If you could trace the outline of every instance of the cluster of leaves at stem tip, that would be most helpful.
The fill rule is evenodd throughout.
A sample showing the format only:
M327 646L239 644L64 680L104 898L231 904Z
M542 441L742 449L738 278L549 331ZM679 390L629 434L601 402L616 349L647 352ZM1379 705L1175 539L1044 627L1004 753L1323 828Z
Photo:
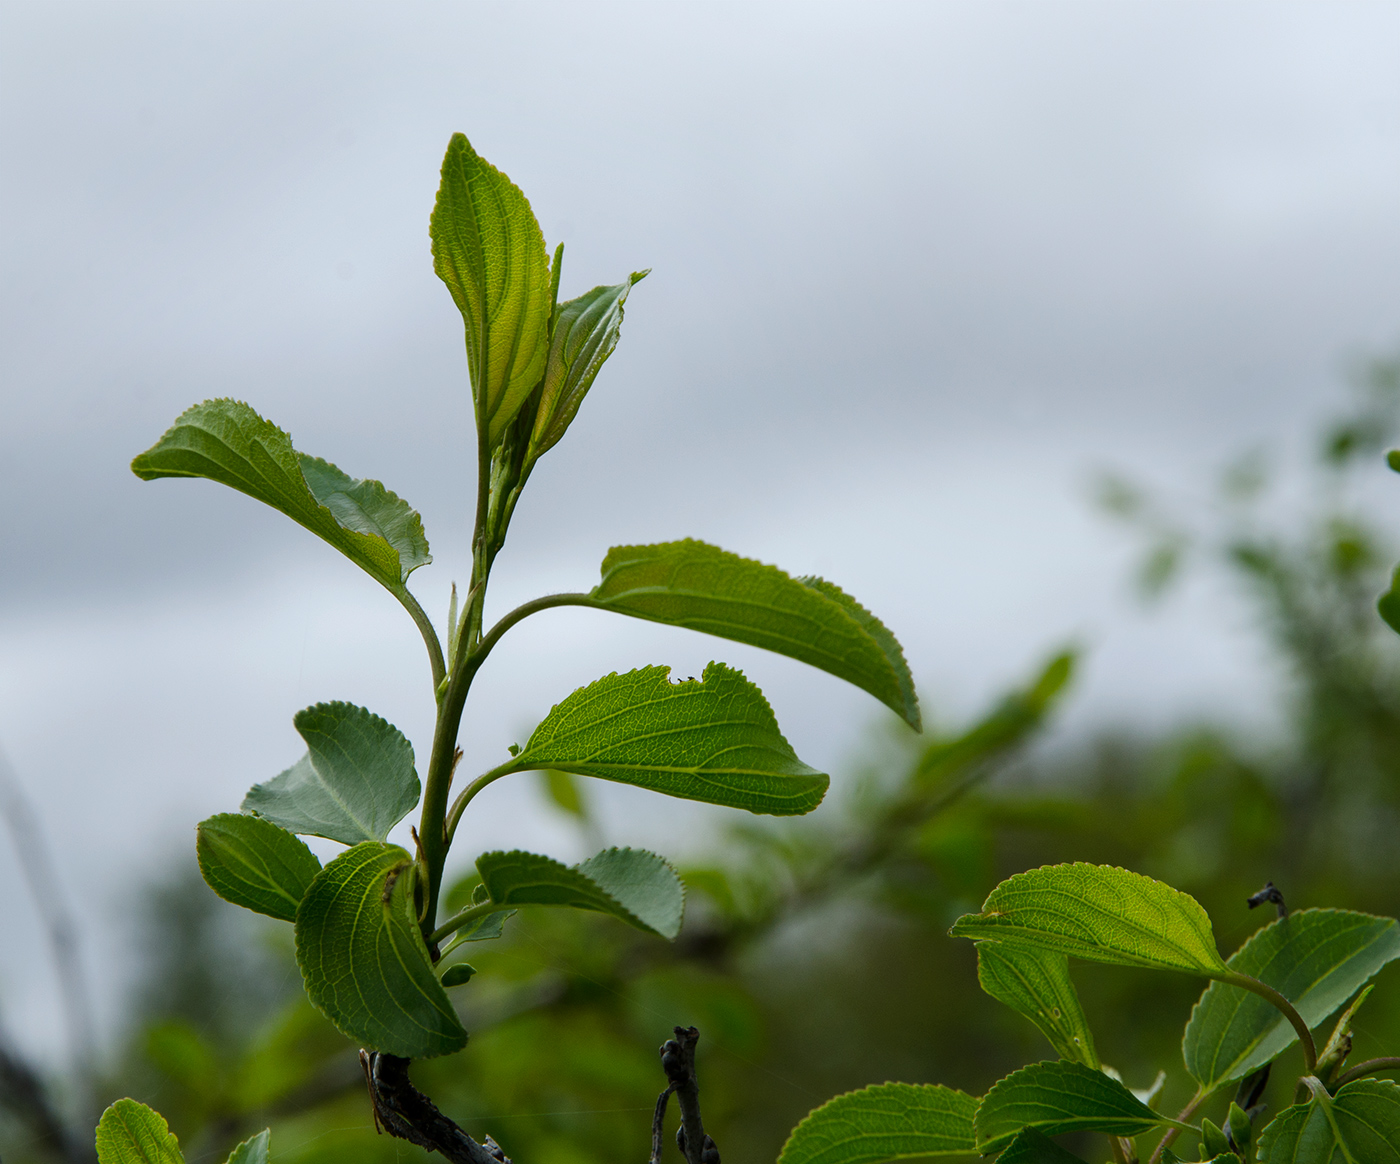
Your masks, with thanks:
M696 630L801 660L864 689L919 729L918 700L900 646L883 624L841 589L691 540L611 548L592 589L548 595L519 606L491 625L484 621L491 571L536 463L564 437L618 340L628 296L647 271L560 301L562 244L551 254L523 192L457 134L449 142L430 224L433 265L462 314L477 445L460 450L465 465L475 457L478 489L471 521L471 575L459 605L455 583L441 632L408 588L409 575L432 560L420 513L377 480L353 478L335 465L295 448L289 435L241 400L213 399L189 408L131 467L139 478L201 477L232 487L282 512L348 557L403 604L426 644L436 722L423 778L412 745L396 727L366 708L332 699L302 710L292 719L308 750L294 765L250 788L238 811L215 815L197 826L197 855L205 880L224 900L294 924L296 955L308 996L339 1030L369 1050L414 1059L459 1051L469 1038L448 991L468 983L474 971L460 956L471 944L498 938L512 913L526 905L598 911L661 938L674 938L681 926L685 892L672 866L652 852L612 847L576 865L520 850L477 852L475 891L444 917L443 867L455 839L471 837L470 803L486 785L511 774L540 769L611 780L674 796L766 814L803 815L821 803L829 777L799 760L760 690L737 670L713 661L699 678L673 682L665 665L609 674L559 700L527 739L474 779L459 779L459 727L472 682L508 630L526 617L558 606L579 606ZM323 866L300 836L319 836L348 847ZM387 838L416 806L420 812L411 850Z

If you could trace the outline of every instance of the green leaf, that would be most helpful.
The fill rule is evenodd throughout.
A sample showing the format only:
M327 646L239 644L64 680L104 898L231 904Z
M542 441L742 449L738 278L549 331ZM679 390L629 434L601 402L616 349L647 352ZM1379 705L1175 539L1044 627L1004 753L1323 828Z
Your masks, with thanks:
M1286 1109L1264 1129L1259 1138L1258 1159L1265 1164L1400 1164L1400 1086L1391 1080L1361 1079L1342 1087L1330 1100L1324 1094Z
M467 1035L435 974L419 928L413 890L415 865L407 852L395 845L364 841L332 860L314 880L299 908L296 923L296 953L308 996L342 1033L366 1047L408 1058L425 1058L456 1051L466 1044Z
M810 1113L794 1129L782 1150L776 1164L874 1164L881 1161L933 1156L971 1156L977 1153L972 1119L979 1103L975 1098L943 1086L887 1083L840 1095Z
M580 819L587 819L588 812L583 799L582 790L572 774L554 769L540 771L544 792L550 801L565 812Z
M225 1164L267 1164L269 1149L270 1129L265 1129L255 1136L239 1144L231 1153Z
M554 324L539 402L526 460L533 462L562 438L602 366L617 346L624 314L623 307L631 288L650 272L633 272L628 280L617 285L599 286L579 297L559 305Z
M739 672L716 662L707 666L700 681L670 682L668 667L655 666L607 676L571 694L553 708L506 770L511 771L552 768L629 784L678 797L776 815L799 815L819 805L830 779L801 762L784 737L762 692Z
M1034 1128L1026 1128L1017 1135L1010 1145L997 1159L997 1164L1086 1164L1082 1159L1056 1144Z
M273 822L249 815L226 813L210 817L197 826L197 855L201 873L212 890L224 900L281 920L294 921L298 904L322 865L305 844Z
M640 929L672 940L680 930L685 895L678 877L665 859L644 850L612 849L603 851L573 869L544 856L517 851L485 853L476 862L490 901L503 906L533 904L567 906L608 913Z
M1379 597L1377 604L1378 612L1384 621L1396 632L1400 634L1400 566L1397 566L1392 576L1390 589Z
M469 921L454 932L451 943L440 951L443 958L462 943L497 939L502 936L504 925L515 913L515 909L484 914ZM483 905L491 900L490 894L485 885L478 880L470 896L470 906ZM467 908L467 904L452 905L449 901L449 911L455 913Z
M464 319L470 376L479 412L486 422L490 447L494 446L544 373L551 302L550 264L541 229L525 196L506 176L476 154L465 135L453 134L442 164L441 182L430 221L434 269L449 289Z
M184 1164L184 1159L177 1140L162 1117L150 1108L130 1098L116 1100L103 1112L96 1130L96 1147L99 1164Z
M465 984L475 975L476 971L474 967L467 963L463 962L448 967L443 974L441 980L443 986L449 988Z
M983 1154L995 1153L1008 1146L1023 1128L1032 1127L1049 1137L1072 1131L1097 1131L1113 1135L1136 1136L1172 1122L1141 1103L1122 1083L1082 1064L1061 1060L1043 1062L1023 1068L997 1082L982 1100L975 1117L977 1148Z
M194 406L184 412L154 446L131 461L132 471L145 481L163 477L202 477L225 484L275 508L334 546L397 596L404 594L404 583L414 569L431 561L419 513L377 481L352 479L324 460L297 453L289 436L242 402L218 398Z
M1319 909L1294 912L1258 931L1227 961L1230 969L1259 979L1286 996L1310 1028L1322 1022L1390 961L1400 956L1400 927L1395 920L1351 911ZM1268 1000L1225 982L1213 982L1206 988L1193 1011L1183 1039L1183 1057L1188 1071L1209 1090L1241 1077L1267 1063L1297 1040L1295 1029Z
M1064 954L993 942L978 942L978 980L985 992L1027 1017L1047 1038L1060 1057L1097 1069L1100 1065L1087 1019L1068 971L1068 960Z
M1043 867L1016 875L1000 883L985 900L982 914L961 916L950 932L955 936L1028 945L1092 961L1181 971L1214 977L1228 972L1217 951L1209 917L1195 899L1156 880L1120 868L1077 863Z
M837 587L818 578L794 578L777 568L738 556L702 542L687 540L656 545L613 547L602 562L602 580L589 596L600 607L635 617L692 629L770 650L807 663L858 686L894 710L917 731L921 726L917 697L900 645L882 623Z
M415 770L412 747L397 728L365 709L342 701L313 705L294 716L294 725L308 745L308 754L292 767L271 780L251 787L241 808L271 821L291 832L321 836L347 844L386 839L388 832L417 804L421 786Z

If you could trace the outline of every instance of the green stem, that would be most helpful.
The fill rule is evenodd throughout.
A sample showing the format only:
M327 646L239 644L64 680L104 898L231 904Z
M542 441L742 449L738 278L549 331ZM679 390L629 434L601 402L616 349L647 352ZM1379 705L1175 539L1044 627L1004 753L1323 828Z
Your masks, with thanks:
M513 908L489 901L470 907L455 915L427 936L428 944L435 944L470 922L480 917Z
M1186 1123L1214 1092L1210 1089L1199 1088L1196 1094L1175 1119L1178 1124ZM1172 1145L1184 1129L1180 1127L1171 1127L1164 1135L1150 1157L1149 1164L1159 1164L1165 1150Z
M428 650L432 672L433 687L436 692L446 674L443 653L439 639L430 619L412 594L403 585L393 592L411 616L418 627Z
M513 759L480 776L464 789L453 803L446 817L445 832L449 848L458 823L466 807L479 792L495 780L518 770Z
M471 651L479 666L504 634L515 625L530 615L550 608L573 605L578 606L602 606L596 600L583 593L560 593L535 599L518 606L500 619Z
M1333 1083L1333 1092L1348 1083L1380 1071L1400 1070L1400 1057L1381 1057L1360 1063L1344 1074Z
M1307 1025L1286 997L1270 986L1250 976L1235 971L1231 971L1220 980L1250 991L1269 1001L1286 1017L1297 1033L1302 1044L1308 1073L1312 1074L1316 1070L1317 1054L1314 1039Z

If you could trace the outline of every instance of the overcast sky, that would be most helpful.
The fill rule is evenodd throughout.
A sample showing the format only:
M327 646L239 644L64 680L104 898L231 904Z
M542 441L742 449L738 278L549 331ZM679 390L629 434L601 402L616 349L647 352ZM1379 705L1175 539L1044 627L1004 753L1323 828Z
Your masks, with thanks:
M1334 398L1341 370L1400 337L1400 9L1392 4L383 4L7 3L0 10L0 580L0 738L61 854L109 1025L127 960L122 909L143 882L192 857L192 825L299 758L292 713L323 698L361 702L402 727L426 759L432 703L420 641L398 605L331 549L252 500L207 482L137 482L126 467L189 403L224 394L246 400L312 453L384 482L422 511L436 561L413 579L437 619L467 566L474 446L460 317L431 268L426 227L443 148L457 129L527 192L550 244L565 241L564 295L652 266L630 300L621 344L570 433L537 470L498 569L494 611L548 590L588 588L608 545L695 536L847 587L901 637L933 723L966 716L1068 639L1090 648L1069 722L1171 719L1263 701L1257 650L1232 609L1205 589L1153 619L1138 614L1124 586L1129 544L1091 510L1086 483L1105 465L1185 489L1239 448L1290 440ZM721 657L762 685L800 756L839 771L882 712L861 691L760 652L585 611L555 611L515 630L482 677L466 727L467 766L490 767L565 693L610 670L663 662L684 676ZM27 1046L42 1047L56 1017L31 905L14 891L0 899L0 1017ZM530 845L576 859L577 840L520 777L486 793L466 847ZM718 816L606 787L609 839L684 851L693 825ZM15 884L14 855L0 844L0 877Z

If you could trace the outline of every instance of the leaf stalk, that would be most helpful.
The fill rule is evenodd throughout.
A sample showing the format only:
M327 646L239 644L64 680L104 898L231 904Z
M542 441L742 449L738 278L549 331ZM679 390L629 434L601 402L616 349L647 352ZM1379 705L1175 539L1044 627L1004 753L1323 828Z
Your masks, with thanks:
M1297 1033L1303 1048L1307 1069L1310 1076L1317 1068L1317 1051L1313 1037L1306 1023L1293 1006L1280 992L1255 978L1235 971L1231 971L1226 975L1221 976L1221 980L1259 995L1276 1007L1288 1020Z

